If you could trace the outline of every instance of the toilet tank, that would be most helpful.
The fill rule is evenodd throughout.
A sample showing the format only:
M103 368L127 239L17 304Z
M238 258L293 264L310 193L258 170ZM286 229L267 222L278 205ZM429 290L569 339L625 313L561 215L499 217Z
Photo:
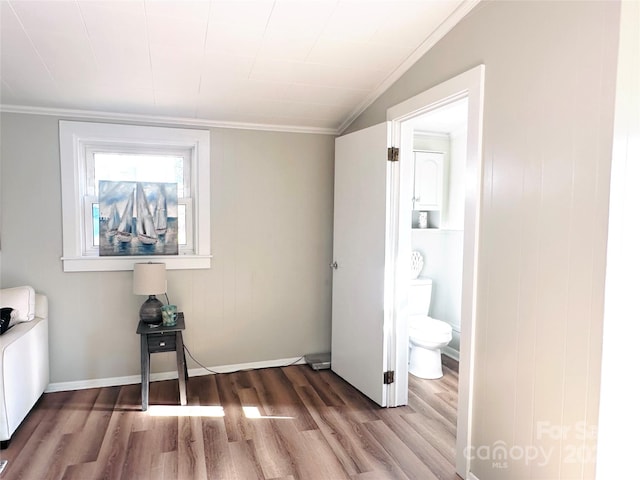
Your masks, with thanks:
M420 279L412 280L409 286L408 304L409 310L409 315L422 314L429 314L432 290L432 280L427 278L422 278Z

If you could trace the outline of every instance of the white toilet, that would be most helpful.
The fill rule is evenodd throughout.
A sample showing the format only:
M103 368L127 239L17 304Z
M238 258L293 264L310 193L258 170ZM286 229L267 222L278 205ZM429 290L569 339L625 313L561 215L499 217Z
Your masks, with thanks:
M409 335L409 372L415 376L425 379L436 379L443 376L441 357L440 349L447 345L452 339L452 328L448 323L428 317L431 300L432 284L432 279L416 279L411 282L409 289L409 323L408 327Z

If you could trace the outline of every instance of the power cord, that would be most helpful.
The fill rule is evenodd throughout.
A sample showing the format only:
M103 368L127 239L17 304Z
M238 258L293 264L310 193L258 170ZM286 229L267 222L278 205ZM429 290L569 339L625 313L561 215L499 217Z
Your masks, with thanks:
M183 342L183 347L193 361L202 368L207 371L214 374L229 373L233 373L241 371L248 371L253 370L252 368L242 369L230 372L218 372L210 369L206 367L195 358ZM303 355L292 362L288 364L280 366L279 368L291 366L297 363L305 357ZM167 305L171 305L167 292L165 292L165 296L167 301Z
M189 350L186 345L183 344L184 349L192 360L198 365L205 370L209 372L214 374L231 373L254 370L253 368L239 369L234 371L228 372L221 372L215 371L205 366L196 359ZM292 362L291 363L279 366L278 368L281 368L291 366L297 363L305 357L303 355Z

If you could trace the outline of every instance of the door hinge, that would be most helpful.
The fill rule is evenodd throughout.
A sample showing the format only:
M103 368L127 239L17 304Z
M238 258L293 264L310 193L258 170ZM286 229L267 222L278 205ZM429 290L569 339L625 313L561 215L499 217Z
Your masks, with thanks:
M383 375L383 383L386 384L390 384L394 382L395 371L385 371Z
M389 147L388 150L388 161L391 162L397 162L399 159L399 148L397 147Z

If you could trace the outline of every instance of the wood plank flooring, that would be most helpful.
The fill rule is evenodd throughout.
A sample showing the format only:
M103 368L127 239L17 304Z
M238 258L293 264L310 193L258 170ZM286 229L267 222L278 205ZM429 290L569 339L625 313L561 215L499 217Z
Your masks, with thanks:
M340 480L431 479L460 480L454 472L457 393L457 372L445 366L443 379L427 381L410 376L409 406L389 409L381 409L329 370L314 372L306 364L190 378L188 384L188 407L179 407L177 380L151 383L148 412L140 412L140 385L134 385L45 394L15 434L8 448L0 452L0 459L10 460L0 480L96 479L265 480Z

